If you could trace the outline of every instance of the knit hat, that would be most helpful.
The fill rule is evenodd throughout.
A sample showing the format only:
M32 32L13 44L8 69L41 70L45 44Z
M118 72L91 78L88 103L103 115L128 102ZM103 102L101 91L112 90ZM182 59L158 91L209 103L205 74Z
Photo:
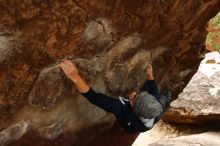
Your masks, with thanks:
M139 93L138 93L135 98L134 101L134 111L137 115L146 119L149 119L154 118L158 116L163 113L163 108L162 106L155 97L146 91L144 91Z

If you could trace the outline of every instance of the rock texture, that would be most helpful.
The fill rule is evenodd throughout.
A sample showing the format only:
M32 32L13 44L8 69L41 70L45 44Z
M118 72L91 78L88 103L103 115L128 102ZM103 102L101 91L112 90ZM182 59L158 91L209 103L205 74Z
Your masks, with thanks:
M201 62L198 72L194 75L189 83L183 91L179 96L177 100L173 101L170 108L167 112L163 120L185 123L204 124L208 122L219 122L220 120L220 104L219 106L220 100L220 56L219 52L212 52L207 54L206 55L205 59Z
M2 131L1 130L0 137L1 145L6 145L12 141L14 140L18 140L20 138L29 130L30 123L26 122L22 122L24 121L20 122L8 127L8 128Z
M0 117L1 143L9 143L14 140L11 145L89 145L108 145L111 137L111 142L119 145L116 141L121 141L120 145L130 145L137 135L126 135L117 125L113 116L90 104L83 98L79 94L57 66L62 59L68 58L75 62L86 81L96 90L116 97L120 95L126 96L130 90L137 89L143 84L146 78L144 71L145 66L148 61L152 61L155 69L155 77L162 88L167 87L174 93L174 97L181 92L197 69L205 48L204 43L207 33L205 29L208 21L220 10L220 0L203 1L199 0L175 0L170 1L158 0L139 0L135 1L131 0L69 0L65 1L37 0L12 0L8 1L0 0ZM14 127L22 121L29 124L27 129L19 128L16 136L8 137L15 132L10 127Z
M149 146L181 146L190 146L188 145L197 146L219 146L220 140L219 141L220 133L218 132L207 132L205 133L197 134L186 136L182 136L174 138L164 139L166 140L161 140L157 142L147 145Z

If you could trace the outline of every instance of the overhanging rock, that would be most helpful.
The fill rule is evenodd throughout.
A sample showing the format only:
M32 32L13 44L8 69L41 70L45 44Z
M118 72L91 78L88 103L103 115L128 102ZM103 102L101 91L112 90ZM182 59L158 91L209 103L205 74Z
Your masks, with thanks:
M92 105L78 93L71 83L60 72L57 66L61 59L69 58L76 63L84 79L97 91L111 95L116 98L120 95L125 96L131 89L140 87L146 79L144 68L151 57L155 71L155 79L162 88L167 87L172 91L175 97L181 92L196 71L202 56L205 51L204 43L207 33L205 29L208 21L220 10L220 0L205 1L197 0L182 0L170 1L156 0L152 1L134 0L84 0L52 1L48 0L42 1L38 0L34 1L30 0L20 1L16 0L6 1L0 0L0 99L0 131L6 131L21 121L27 121L32 126L22 133L21 139L9 139L6 143L15 140L11 145L48 145L111 145L131 145L136 135L124 134L112 115Z

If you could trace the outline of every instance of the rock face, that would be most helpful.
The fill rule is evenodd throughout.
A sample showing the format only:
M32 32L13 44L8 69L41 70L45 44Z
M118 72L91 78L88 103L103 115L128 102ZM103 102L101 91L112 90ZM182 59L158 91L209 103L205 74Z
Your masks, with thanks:
M171 105L164 118L164 120L185 123L204 124L208 122L215 122L220 121L220 65L220 56L219 52L211 52L213 53L208 53L205 58L201 63L198 71L193 77L189 83L183 91L179 96L178 99L172 102Z
M124 134L112 115L92 105L80 95L59 69L58 64L63 58L68 58L75 62L86 81L97 91L116 97L120 95L126 96L130 90L137 89L143 84L146 78L144 72L146 63L151 60L155 69L155 78L162 88L167 87L171 89L175 97L184 88L197 69L205 48L204 43L207 33L205 29L208 21L220 10L220 0L205 1L197 0L187 0L165 1L159 0L149 1L139 0L135 1L129 0L81 0L53 1L49 0L39 1L26 0L22 1L14 0L8 1L0 0L0 125L0 143L12 145L90 145L113 145L131 145L136 135ZM8 137L14 134L12 127L18 127L15 136ZM26 123L18 126L20 122Z
M182 136L174 138L164 139L166 140L161 140L157 142L153 143L147 146L149 146L181 146L190 146L188 145L197 146L219 146L220 141L219 139L220 133L218 132L207 132L205 133L197 134L186 136Z
M1 135L0 137L1 145L6 145L12 141L13 140L17 140L23 136L29 129L29 123L27 122L22 122L24 121L20 122L8 127L8 128L2 131L1 131L0 135Z

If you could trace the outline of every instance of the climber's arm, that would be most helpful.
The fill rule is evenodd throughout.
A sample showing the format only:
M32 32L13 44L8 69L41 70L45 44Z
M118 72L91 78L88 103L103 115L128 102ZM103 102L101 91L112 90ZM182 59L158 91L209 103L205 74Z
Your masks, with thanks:
M83 80L79 74L77 69L75 65L69 60L67 60L63 61L60 65L60 66L64 72L65 74L69 79L73 81L76 87L80 93L85 93L89 91L89 87L87 83Z
M74 82L79 92L93 104L103 109L108 112L114 113L116 116L120 116L120 113L121 115L123 105L121 104L120 100L112 98L104 94L95 92L92 88L89 87L85 81L81 78L75 65L69 60L64 60L60 65L60 66L64 72L67 77Z
M148 64L146 70L147 79L150 80L154 80L153 72L153 68L151 64Z
M148 92L154 96L159 100L160 98L160 94L155 81L154 78L153 73L153 69L151 64L148 64L146 70L147 80L141 90L143 91L144 90Z
M146 81L141 90L143 91L144 90L148 92L150 91L151 84L150 86L151 82L152 83L156 85L155 80L154 82L153 69L151 64L148 64L146 70L147 81Z
M89 91L89 87L87 83L79 76L79 75L75 77L75 81L77 82L72 81L76 84L75 85L80 93L87 93Z

